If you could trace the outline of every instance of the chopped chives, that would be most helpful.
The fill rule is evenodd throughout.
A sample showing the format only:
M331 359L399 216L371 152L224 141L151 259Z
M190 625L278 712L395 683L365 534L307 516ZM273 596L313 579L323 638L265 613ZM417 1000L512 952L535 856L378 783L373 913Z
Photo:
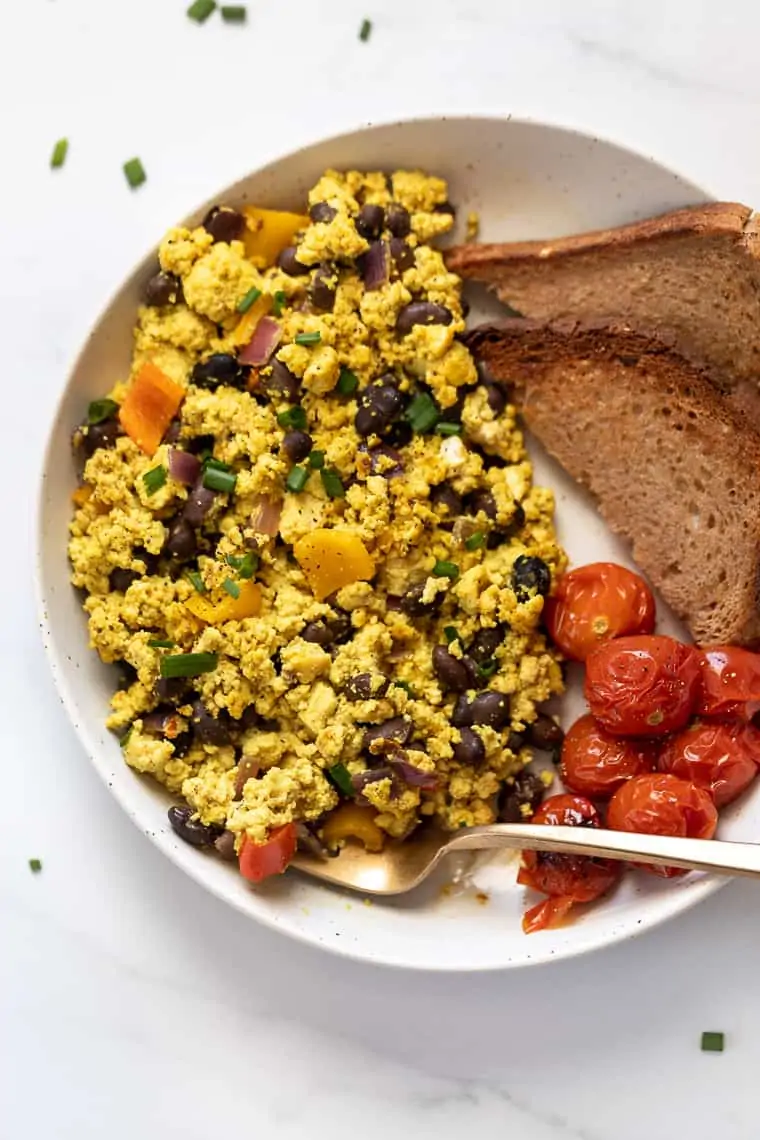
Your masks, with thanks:
M203 594L207 592L207 589L203 580L199 572L192 570L187 570L185 576L187 579L198 593Z
M190 653L188 654L166 655L161 658L160 667L160 674L163 678L186 677L195 677L213 671L218 665L218 655L214 653Z
M286 480L286 486L289 491L296 493L302 492L309 478L310 472L306 468L296 465L291 469Z
M307 425L307 418L305 409L298 404L285 410L277 415L278 424L285 429L295 428L301 430L305 429Z
M498 670L499 666L497 661L493 659L490 659L478 665L478 673L482 678L487 679L494 675Z
M67 138L62 138L57 141L54 146L50 162L51 168L56 169L61 168L64 164L67 154L69 144Z
M448 643L450 644L461 638L455 626L447 626L442 629Z
M243 579L250 579L253 575L259 564L258 556L249 550L244 556L236 556L228 555L225 560L229 566L238 571L239 577Z
M354 789L350 773L346 766L341 762L339 762L328 768L328 774L333 782L338 788L342 792L349 797L354 797Z
M194 0L187 10L186 14L191 19L199 23L205 22L214 11L216 7L216 0Z
M408 681L394 679L392 682L393 685L404 690L410 698L415 698L415 692L412 685Z
M230 471L231 469L230 465L225 462L215 458L210 454L206 454L203 460L204 469L211 468L222 471Z
M138 187L146 181L146 174L143 166L139 158L133 158L124 163L123 170L129 186L134 189Z
M337 472L333 469L329 468L321 468L320 473L323 486L329 498L333 499L337 498L341 498L345 496L345 489L341 479Z
M167 469L164 465L159 465L143 474L143 482L148 495L152 495L165 485L167 478Z
M226 593L234 599L238 599L240 595L240 586L230 578L226 578L223 583L222 586Z
M318 450L312 450L308 457L308 464L313 469L321 469L324 467L325 457L324 451Z
M127 745L131 737L134 730L134 724L131 724L129 727L119 740L120 748L124 749Z
M42 861L37 858L30 858L28 862L30 870L34 873L39 873L42 869Z
M455 422L441 421L435 425L435 432L440 435L448 437L453 436L457 436L461 434L462 428L461 424Z
M274 317L280 317L286 304L286 296L285 292L281 290L277 290L273 295L273 304L272 309Z
M348 368L342 367L336 387L336 391L341 395L348 396L352 394L357 390L359 383L357 376Z
M451 579L456 579L459 574L459 570L455 563L445 560L437 560L432 569L432 575L438 577L445 577Z
M247 19L247 7L240 5L222 5L220 10L222 18L225 22L232 23L244 23Z
M294 343L298 345L309 346L318 344L321 340L321 333L317 331L297 334L294 339Z
M439 414L437 406L428 393L419 393L411 402L405 412L405 417L411 426L414 432L421 434L426 432L433 428L437 422Z
M466 539L464 545L468 551L474 551L480 548L485 544L486 537L483 531L476 531Z
M724 1049L724 1033L715 1031L707 1031L702 1033L701 1038L701 1051L722 1052Z
M147 642L149 648L166 648L168 649L173 648L177 645L173 640L167 639L152 639Z
M250 289L238 303L236 307L237 311L242 314L246 313L252 306L262 295L262 291L255 286Z
M368 19L365 18L360 25L359 38L361 42L367 42L371 34L372 28L372 22Z
M207 489L224 493L232 493L235 489L237 477L233 472L222 469L216 466L207 465L203 475L202 484Z
M120 406L113 399L106 398L91 401L88 407L88 412L87 421L90 426L98 424L115 415Z

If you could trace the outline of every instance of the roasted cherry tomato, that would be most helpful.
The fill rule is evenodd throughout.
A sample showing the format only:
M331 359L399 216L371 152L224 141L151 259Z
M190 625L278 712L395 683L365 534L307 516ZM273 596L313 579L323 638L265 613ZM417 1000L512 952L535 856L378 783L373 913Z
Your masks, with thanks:
M560 772L563 782L571 791L594 797L610 797L622 783L634 776L654 770L656 766L657 748L651 741L615 737L602 728L588 713L577 720L567 733L562 746Z
M730 646L716 646L705 649L701 655L701 687L696 711L700 716L713 717L739 717L748 721L760 708L760 655L738 647Z
M685 779L708 791L717 807L723 807L739 796L749 785L757 773L757 766L760 762L760 731L754 726L737 721L729 723L717 721L696 722L664 742L658 761L659 770Z
M655 602L651 590L640 576L615 563L599 562L580 567L560 577L555 595L545 600L544 612L545 624L554 643L570 659L584 661L602 642L625 635L653 633L655 623Z
M257 883L270 876L284 872L295 853L297 840L296 824L290 823L272 831L266 843L258 844L245 837L239 855L239 872L248 880Z
M665 636L636 636L617 639L603 645L590 655L586 664L585 694L592 714L603 727L614 734L629 736L659 736L675 731L687 723L695 706L700 682L700 661L698 650Z
M692 783L669 773L653 773L635 777L623 784L613 796L608 808L607 825L615 830L684 837L710 839L715 833L718 816L717 810L708 792ZM674 877L687 873L681 869L663 866L643 865L646 870L664 877Z
M622 872L622 864L611 860L546 852L524 851L517 881L551 897L528 910L523 919L523 929L526 934L558 924L566 915L574 903L592 901L608 891L618 880ZM538 809L532 822L553 825L600 827L600 819L597 810L589 800L581 796L560 794L548 798Z

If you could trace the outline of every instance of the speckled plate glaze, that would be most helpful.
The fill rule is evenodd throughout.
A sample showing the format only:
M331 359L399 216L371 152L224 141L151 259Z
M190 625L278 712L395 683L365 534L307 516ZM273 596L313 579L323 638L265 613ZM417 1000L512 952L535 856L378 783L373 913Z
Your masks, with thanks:
M38 587L45 643L58 689L85 750L125 811L157 846L201 885L254 919L291 936L358 959L415 969L478 971L535 964L583 953L631 936L678 914L720 887L721 879L695 876L669 882L631 873L615 896L584 912L570 926L525 937L520 928L524 891L515 884L515 860L501 858L457 869L402 901L370 904L291 874L254 891L233 868L178 841L166 822L166 795L124 765L117 742L103 727L114 675L88 648L86 625L76 593L69 585L66 546L71 494L76 480L68 441L85 405L128 371L133 321L140 290L155 256L154 247L107 305L69 374L49 439L39 504ZM220 191L213 200L297 209L303 206L307 189L325 168L422 168L446 177L461 219L472 209L480 214L483 241L549 237L618 224L707 199L706 192L650 160L604 141L540 123L493 118L419 119L361 129L290 154ZM631 563L626 553L603 525L591 504L537 446L532 446L536 480L556 490L558 533L574 564L604 559ZM749 839L760 830L760 799L753 797L725 814L720 827L723 837ZM582 706L578 683L573 683L561 706L563 720L568 724ZM498 305L473 291L471 322L498 312ZM661 607L661 629L673 631L676 626ZM199 221L208 204L191 215Z

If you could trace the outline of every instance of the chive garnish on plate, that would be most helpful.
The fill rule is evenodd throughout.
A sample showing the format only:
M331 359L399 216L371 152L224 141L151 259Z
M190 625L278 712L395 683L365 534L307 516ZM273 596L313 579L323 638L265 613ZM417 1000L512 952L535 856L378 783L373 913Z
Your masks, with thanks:
M203 474L202 485L207 489L229 494L233 493L236 485L237 477L233 472L208 463Z
M62 138L55 143L50 162L51 169L59 169L64 165L67 155L69 143L67 138Z
M325 457L324 451L315 449L311 451L308 457L308 464L313 469L321 469L324 467Z
M361 24L359 32L359 38L361 42L367 42L370 37L372 30L372 23L369 19L365 18Z
M169 649L177 647L175 641L167 639L152 639L147 642L149 648L164 648Z
M353 798L355 793L350 773L346 766L341 761L328 768L328 774L333 782L344 795Z
M205 584L199 572L194 570L187 570L184 575L194 588L199 594L205 594L207 591Z
M218 655L214 653L187 653L189 654L166 655L161 658L160 667L160 674L162 678L193 677L202 675L216 669L218 662Z
M97 400L91 401L88 407L87 423L91 426L98 424L112 417L117 413L119 406L116 402L108 398L103 398Z
M238 599L240 595L240 586L230 578L226 578L222 584L222 587L228 595L234 599Z
M723 1052L725 1038L723 1032L713 1031L704 1031L701 1036L701 1050L711 1052Z
M450 644L457 640L460 640L460 636L458 631L455 626L446 626L443 630L444 635L448 643Z
M30 870L34 873L39 873L42 869L42 861L38 858L30 858L28 862Z
M317 345L321 340L321 334L318 330L313 332L306 332L297 334L294 339L294 344L305 346Z
M348 396L352 394L357 390L359 383L358 379L354 373L348 368L342 367L336 387L336 391L343 396Z
M321 480L328 497L332 499L345 497L345 489L339 474L333 469L323 467L320 471Z
M310 472L306 468L297 465L292 468L287 477L286 482L286 486L289 491L296 493L302 492L309 478Z
M442 436L448 437L461 435L462 431L461 424L455 422L441 421L435 425L435 432Z
M196 22L201 23L205 22L216 9L216 0L195 0L188 8L186 13L188 17Z
M244 556L236 556L230 555L226 556L226 561L229 566L237 571L240 579L250 579L258 567L259 563L258 556L249 550Z
M465 540L465 546L468 551L474 551L482 547L485 543L485 534L481 531L476 531Z
M152 495L165 485L167 480L167 468L163 465L159 465L143 474L143 482L148 495Z
M220 10L222 18L225 22L232 23L244 23L247 19L247 10L246 6L238 5L222 5Z
M262 295L262 291L255 286L250 289L238 303L236 307L238 313L245 314Z
M145 182L147 177L140 158L133 158L124 163L123 168L124 174L129 185L133 190Z
M287 300L285 292L281 290L277 290L273 295L272 312L275 317L280 317Z
M405 412L405 417L415 433L423 434L431 430L439 420L439 412L437 406L428 393L419 393L411 402Z
M459 570L456 564L450 561L444 560L436 560L431 572L434 577L445 577L453 580L457 578L459 574Z
M307 425L307 418L305 409L298 405L289 408L277 415L277 422L284 430L295 428L303 431Z

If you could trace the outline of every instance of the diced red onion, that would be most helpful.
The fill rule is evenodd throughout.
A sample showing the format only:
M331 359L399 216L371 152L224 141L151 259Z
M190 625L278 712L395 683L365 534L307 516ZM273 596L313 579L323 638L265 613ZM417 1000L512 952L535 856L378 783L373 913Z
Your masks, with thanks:
M235 800L242 797L245 785L249 779L255 779L259 774L260 770L260 766L257 761L250 759L242 759L239 763L234 792Z
M391 800L397 798L399 791L396 776L392 768L386 765L351 775L351 782L356 793L356 798L359 803L366 804L370 802L362 794L369 785L387 779L391 780L391 789L389 797Z
M194 484L200 473L201 466L197 457L189 452L172 447L169 451L168 463L169 473L172 478L179 482L189 486Z
M279 528L282 502L262 495L259 496L251 516L251 527L257 533L273 536L277 535Z
M388 282L390 274L390 261L387 243L383 241L376 241L371 244L363 260L363 278L366 291L372 291L380 288Z
M214 842L214 846L223 859L230 861L236 860L235 843L235 835L226 829Z
M216 492L203 486L199 477L189 494L183 512L184 519L193 526L199 526L207 515L216 498Z
M421 788L426 791L434 791L438 785L437 775L433 772L425 771L404 760L391 757L389 762L392 767L408 785Z
M176 710L164 708L154 710L143 717L143 728L146 732L163 735L173 739L178 733L178 715Z
M386 478L392 478L402 474L404 470L402 456L398 451L386 444L380 444L370 448L365 444L361 444L359 450L368 454L370 458L370 472L374 475L380 475ZM390 467L379 461L382 459L391 460L395 466Z
M281 325L271 317L263 316L259 321L249 343L240 352L238 358L239 363L256 366L261 366L266 364L279 343L282 335Z

